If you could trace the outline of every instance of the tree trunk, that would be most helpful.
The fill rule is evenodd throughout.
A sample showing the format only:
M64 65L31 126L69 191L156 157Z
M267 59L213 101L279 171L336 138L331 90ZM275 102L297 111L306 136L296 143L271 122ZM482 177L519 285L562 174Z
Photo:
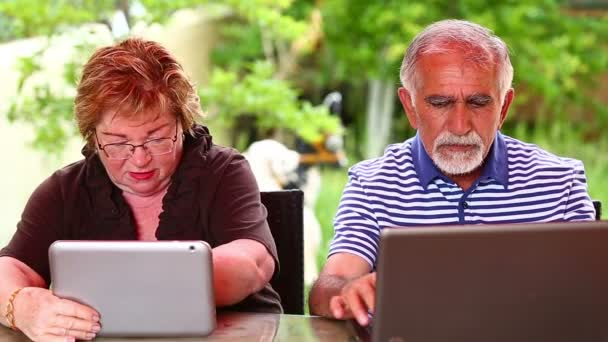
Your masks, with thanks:
M394 82L385 80L371 80L369 81L366 123L365 159L374 158L382 155L384 149L388 143L390 136L391 123L394 109L394 96L396 91Z

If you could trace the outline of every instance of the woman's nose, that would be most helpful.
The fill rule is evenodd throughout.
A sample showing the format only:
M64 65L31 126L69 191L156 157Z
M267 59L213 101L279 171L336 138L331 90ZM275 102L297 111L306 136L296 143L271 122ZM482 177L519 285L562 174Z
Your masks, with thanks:
M139 167L145 166L151 159L152 158L150 154L144 146L136 146L133 151L130 159L133 164Z

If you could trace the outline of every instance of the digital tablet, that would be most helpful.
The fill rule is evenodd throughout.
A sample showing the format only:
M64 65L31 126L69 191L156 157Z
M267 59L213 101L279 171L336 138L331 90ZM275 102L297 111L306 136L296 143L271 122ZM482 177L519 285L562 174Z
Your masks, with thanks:
M140 241L65 241L55 241L49 248L49 258L51 274L51 289L55 295L88 305L100 313L101 336L203 336L211 333L216 325L211 248L203 241L148 242Z

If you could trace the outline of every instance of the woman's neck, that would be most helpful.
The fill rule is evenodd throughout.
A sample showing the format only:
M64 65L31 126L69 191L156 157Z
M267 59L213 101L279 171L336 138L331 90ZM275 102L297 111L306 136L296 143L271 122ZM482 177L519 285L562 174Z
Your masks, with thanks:
M151 196L139 196L131 193L123 192L123 196L128 204L130 206L137 232L138 240L152 241L156 240L155 233L158 227L159 221L159 216L162 211L162 200L168 189L166 188Z
M157 206L162 204L162 200L167 191L168 187L167 187L162 190L150 196L139 196L139 195L123 191L123 196L126 201L131 208L135 210L138 209L143 209L152 207Z

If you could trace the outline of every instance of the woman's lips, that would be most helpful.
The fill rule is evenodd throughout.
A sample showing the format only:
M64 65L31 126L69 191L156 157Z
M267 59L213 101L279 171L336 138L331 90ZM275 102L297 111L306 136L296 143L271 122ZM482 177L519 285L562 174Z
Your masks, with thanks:
M133 178L137 180L145 180L149 179L154 176L154 171L148 171L146 172L129 172L129 175Z

